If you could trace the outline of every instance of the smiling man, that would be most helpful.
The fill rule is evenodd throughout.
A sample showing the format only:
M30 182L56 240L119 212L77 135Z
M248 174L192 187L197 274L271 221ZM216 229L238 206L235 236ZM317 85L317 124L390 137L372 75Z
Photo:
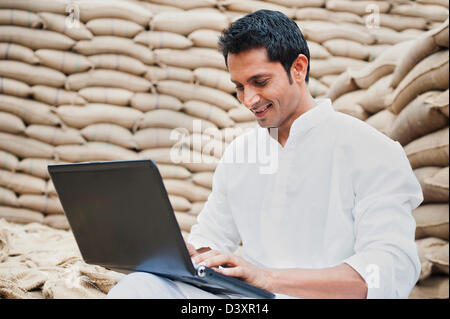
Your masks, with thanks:
M277 11L260 10L237 20L220 37L219 46L224 56L231 78L236 87L238 99L255 114L259 127L238 137L229 145L215 171L212 192L191 231L188 248L195 263L213 267L223 274L235 277L284 297L315 298L407 298L420 274L420 265L414 240L415 223L411 213L423 200L422 192L401 146L358 119L334 111L329 99L313 99L308 90L309 52L305 39L295 22ZM147 274L134 274L126 277L110 293L111 297L196 297L210 298L215 296L200 289ZM261 174L257 163L237 163L232 161L238 151L257 150L256 136L264 136L275 146L279 167L272 174ZM241 242L243 255L233 253Z

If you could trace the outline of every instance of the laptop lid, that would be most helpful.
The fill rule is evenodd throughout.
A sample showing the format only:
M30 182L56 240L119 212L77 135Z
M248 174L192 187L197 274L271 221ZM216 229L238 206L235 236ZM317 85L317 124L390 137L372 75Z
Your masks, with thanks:
M158 169L152 160L141 160L48 165L48 169L73 233L85 262L103 266L110 269L122 272L142 271L181 276L192 276L195 272Z

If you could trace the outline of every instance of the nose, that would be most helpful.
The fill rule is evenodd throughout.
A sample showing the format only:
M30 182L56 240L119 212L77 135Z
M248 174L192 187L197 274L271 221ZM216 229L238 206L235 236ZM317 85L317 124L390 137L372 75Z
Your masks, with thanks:
M244 88L241 94L241 96L240 100L247 108L251 108L251 107L259 102L260 98L259 94L254 90L251 88Z

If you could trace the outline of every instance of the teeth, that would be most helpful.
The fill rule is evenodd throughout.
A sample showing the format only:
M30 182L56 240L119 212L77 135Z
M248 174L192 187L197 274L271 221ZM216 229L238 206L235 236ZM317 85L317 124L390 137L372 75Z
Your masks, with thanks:
M259 111L255 111L255 113L259 113L263 112L271 106L271 104L267 105L263 110Z

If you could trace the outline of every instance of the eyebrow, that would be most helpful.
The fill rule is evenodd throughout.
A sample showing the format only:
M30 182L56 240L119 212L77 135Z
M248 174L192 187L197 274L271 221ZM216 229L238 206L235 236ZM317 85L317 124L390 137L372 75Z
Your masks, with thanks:
M270 74L266 73L260 73L262 74L258 74L254 75L247 79L247 83L255 79L267 76L270 76ZM239 82L232 79L231 78L231 82L235 83L233 84L238 84Z

